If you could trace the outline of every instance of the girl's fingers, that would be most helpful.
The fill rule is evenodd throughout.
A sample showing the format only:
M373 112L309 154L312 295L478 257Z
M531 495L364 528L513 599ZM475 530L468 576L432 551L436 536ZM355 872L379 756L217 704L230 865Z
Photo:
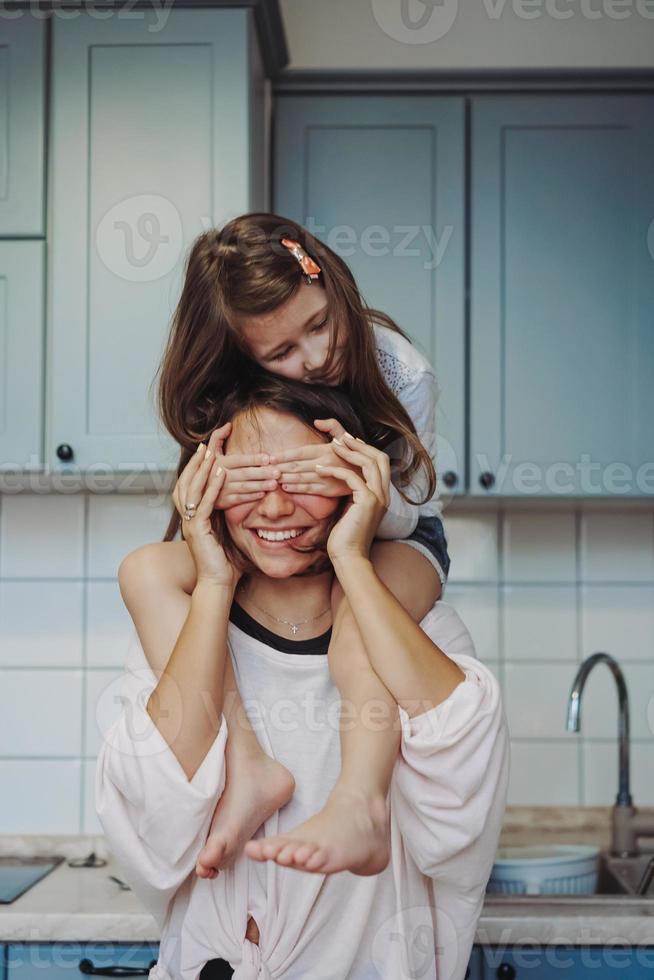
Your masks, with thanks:
M228 469L231 471L246 467L255 467L263 465L268 465L270 459L270 455L266 453L250 454L233 454L231 453L224 457L224 464L223 468Z
M261 490L266 491L275 489L278 483L277 479L244 481L233 481L230 476L230 491L236 494L251 493Z
M334 437L340 438L346 431L340 422L332 417L328 419L318 419L314 420L314 426L320 429L320 431L325 431Z
M358 490L358 491L370 489L361 477L355 471L341 467L316 464L319 469L320 475L328 475L343 481L353 491Z

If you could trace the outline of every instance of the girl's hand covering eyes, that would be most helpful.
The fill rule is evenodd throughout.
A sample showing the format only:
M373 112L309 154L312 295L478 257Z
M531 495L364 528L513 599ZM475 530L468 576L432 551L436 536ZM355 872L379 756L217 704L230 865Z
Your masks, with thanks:
M314 420L315 427L332 435L332 443L310 444L270 455L270 463L282 471L279 481L281 488L290 493L315 494L330 497L345 496L351 494L351 489L345 481L334 476L329 476L316 469L317 463L327 466L335 466L358 471L358 467L347 462L335 452L335 448L339 443L333 440L341 440L346 431L336 419Z
M390 461L387 454L345 433L342 446L334 447L342 462L337 466L324 466L323 473L346 482L352 495L352 500L346 507L340 519L331 531L327 544L328 553L333 562L346 557L369 557L370 548L380 521L390 502Z
M279 467L269 465L269 455L265 453L223 455L224 444L231 430L231 421L213 431L211 438L215 440L215 450L217 465L223 468L226 474L223 485L214 505L215 509L227 509L235 505L260 499L269 491L278 487Z

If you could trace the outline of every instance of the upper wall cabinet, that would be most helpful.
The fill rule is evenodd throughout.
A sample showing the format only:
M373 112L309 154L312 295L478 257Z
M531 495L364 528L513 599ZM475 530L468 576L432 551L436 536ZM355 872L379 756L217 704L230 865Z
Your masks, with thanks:
M566 496L651 495L654 491L654 137L654 96L628 95L477 97L472 102L472 178L470 439L471 493L477 494Z
M45 235L44 202L44 151L45 25L43 20L32 16L30 11L24 9L3 14L0 38L0 237L40 237Z
M115 472L176 469L179 450L157 420L154 378L182 283L183 265L190 243L199 233L243 212L264 207L264 162L256 148L262 144L264 78L250 9L179 9L134 9L129 16L97 17L85 11L70 19L53 17L51 188L52 203L50 380L46 459L55 469L104 467Z
M274 211L304 224L311 233L331 247L350 266L367 304L390 314L433 364L441 389L437 421L439 478L457 493L464 488L464 105L459 97L412 96L281 96L276 103Z
M44 372L44 241L0 241L0 469L38 471L42 464L42 431Z

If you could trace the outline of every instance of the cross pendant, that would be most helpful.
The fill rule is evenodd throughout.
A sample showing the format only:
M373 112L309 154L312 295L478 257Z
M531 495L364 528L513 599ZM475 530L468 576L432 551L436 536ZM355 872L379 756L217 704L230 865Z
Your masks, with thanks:
M298 632L298 626L295 624L291 624L291 628L294 635L295 634Z

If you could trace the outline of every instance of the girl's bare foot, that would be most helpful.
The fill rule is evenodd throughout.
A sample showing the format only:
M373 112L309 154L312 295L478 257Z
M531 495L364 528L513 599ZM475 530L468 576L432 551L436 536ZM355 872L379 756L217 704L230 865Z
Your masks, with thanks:
M334 788L322 810L317 814L287 833L248 841L243 852L250 858L261 861L272 860L281 865L321 873L332 873L345 870L361 875L375 875L387 866L390 856L389 827L385 800L381 795L372 796L346 787Z
M261 824L290 799L295 789L295 779L287 768L263 752L255 756L243 754L239 759L238 748L228 752L226 785L215 809L207 840L196 862L196 873L203 878L214 878L220 869L233 861Z

